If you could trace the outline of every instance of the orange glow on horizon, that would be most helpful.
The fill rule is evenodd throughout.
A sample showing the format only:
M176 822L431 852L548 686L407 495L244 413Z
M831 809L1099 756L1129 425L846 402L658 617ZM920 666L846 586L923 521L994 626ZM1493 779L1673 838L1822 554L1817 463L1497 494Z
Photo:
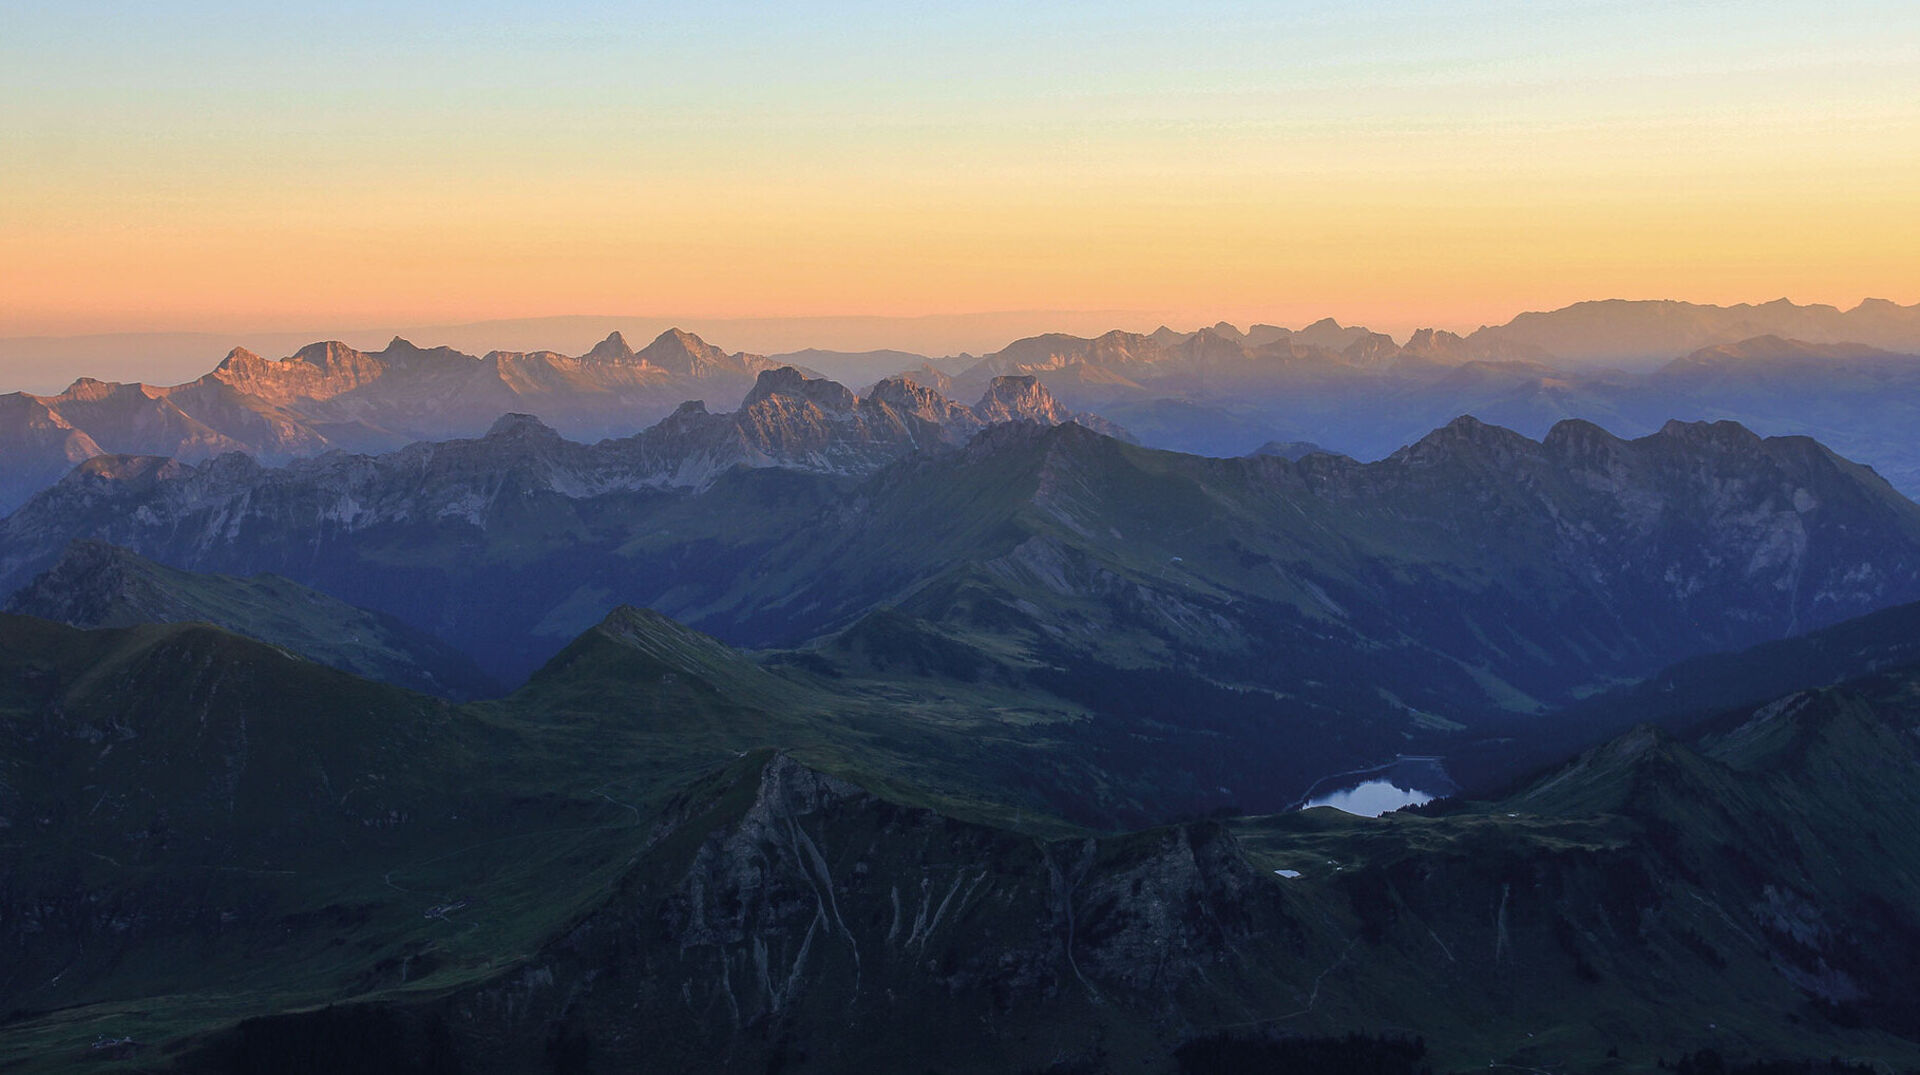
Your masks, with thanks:
M275 329L627 313L693 317L904 316L1011 310L1119 310L1189 321L1298 322L1328 315L1400 333L1425 324L1460 330L1586 299L1662 297L1704 302L1920 300L1920 101L1910 93L1920 49L1873 7L1742 23L1709 4L1617 12L1548 3L1528 17L1440 15L1421 8L1334 16L1213 12L1214 24L1169 17L1111 26L1097 8L1068 7L1010 37L1001 14L946 27L979 47L956 51L918 16L902 25L771 25L682 12L703 47L597 23L587 45L537 17L516 32L471 39L447 22L391 57L361 23L283 27L273 46L223 38L225 23L170 25L172 54L113 20L92 28L87 53L31 48L29 18L1 81L23 105L0 124L0 336L117 331ZM1307 48L1295 65L1258 63L1274 47ZM371 49L365 84L340 55Z

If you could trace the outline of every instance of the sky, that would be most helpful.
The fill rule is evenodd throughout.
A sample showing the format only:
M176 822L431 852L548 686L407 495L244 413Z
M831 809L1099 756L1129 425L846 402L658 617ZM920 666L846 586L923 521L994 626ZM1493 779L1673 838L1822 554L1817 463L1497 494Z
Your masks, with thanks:
M1492 3L752 3L330 4L285 11L254 3L0 3L0 336L166 331L234 332L625 313L716 318L939 315L1018 310L1143 311L1160 320L1303 323L1326 315L1400 333L1427 324L1463 330L1584 299L1665 297L1704 301L1920 301L1920 3Z

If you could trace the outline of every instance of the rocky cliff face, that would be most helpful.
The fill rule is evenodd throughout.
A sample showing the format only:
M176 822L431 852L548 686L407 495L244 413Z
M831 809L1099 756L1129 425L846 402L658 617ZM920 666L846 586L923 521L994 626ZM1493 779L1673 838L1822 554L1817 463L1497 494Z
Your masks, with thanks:
M901 1056L1084 1053L1092 1047L1083 1020L1091 1010L1185 1024L1179 998L1260 973L1258 959L1303 943L1278 888L1258 875L1221 825L1192 826L1121 838L1045 842L901 806L781 755L759 764L731 795L747 794L742 806L683 800L654 838L653 850L614 897L515 975L447 1002L448 1020L508 1065L528 1057L525 1044L559 1026L590 1038L597 1063L646 1063L670 1070L756 1067L785 1058L830 1066L898 1068ZM684 1029L668 1037L654 1030L671 1022Z
M469 987L386 998L394 1047L473 1071L522 1070L559 1057L600 1067L663 1070L1035 1070L1054 1063L1176 1071L1175 1051L1194 1040L1329 1035L1391 1027L1424 1035L1436 1065L1504 1064L1579 1068L1712 1046L1772 1057L1870 1049L1875 1056L1920 1056L1903 955L1919 931L1910 876L1914 713L1904 687L1888 684L1783 699L1739 712L1686 742L1642 728L1505 799L1435 815L1357 820L1328 810L1098 837L1036 838L899 802L780 754L757 754L671 799L610 892L515 965ZM299 1043L309 1013L256 1026L260 1042ZM1826 778L1833 766L1859 768L1856 786Z

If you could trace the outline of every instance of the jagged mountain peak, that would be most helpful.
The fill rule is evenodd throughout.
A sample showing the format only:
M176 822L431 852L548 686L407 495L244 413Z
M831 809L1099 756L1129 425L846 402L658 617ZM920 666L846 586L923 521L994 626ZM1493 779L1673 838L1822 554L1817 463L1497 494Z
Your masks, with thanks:
M265 361L263 357L243 346L234 346L216 367L216 371L247 364L259 364Z
M304 346L294 353L290 360L302 362L322 367L366 357L363 353L341 341L331 340L317 342Z
M899 375L879 381L868 391L867 398L890 405L899 410L916 410L930 403L946 399L935 386L924 385L908 375Z
M636 353L619 330L615 330L581 357L585 359L599 361L626 361L632 359Z
M1465 342L1463 337L1450 331L1428 327L1416 330L1409 338L1404 348L1409 351L1421 352L1456 348Z
M693 334L677 328L669 328L635 355L643 361L676 374L691 375L697 373L702 367L725 361L726 353Z
M973 410L985 422L1002 422L1019 419L1056 424L1067 420L1068 412L1033 375L995 377Z
M93 401L106 398L125 386L118 382L109 382L86 376L76 378L58 397L64 399Z
M845 413L853 408L855 400L851 391L837 382L823 378L809 378L791 365L760 371L753 387L743 400L740 410L746 411L775 396L809 401L830 413Z

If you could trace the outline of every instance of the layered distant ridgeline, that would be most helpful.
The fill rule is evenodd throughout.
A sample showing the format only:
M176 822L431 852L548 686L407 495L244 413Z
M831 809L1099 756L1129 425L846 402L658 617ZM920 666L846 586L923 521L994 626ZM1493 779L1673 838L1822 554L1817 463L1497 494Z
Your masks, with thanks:
M1716 318L1682 331L1652 332L1641 319L1664 323L1668 304L1597 304L1613 318L1576 308L1543 317L1539 332L1484 329L1467 337L1422 330L1402 345L1383 335L1323 322L1296 333L1261 325L1244 334L1224 323L1192 334L1112 332L1100 337L1043 336L1017 342L938 383L963 396L994 375L1032 375L1069 406L1101 414L1131 431L1145 445L1212 455L1244 455L1272 442L1307 442L1362 459L1381 458L1457 415L1468 414L1537 438L1566 418L1586 419L1629 437L1655 432L1670 420L1736 420L1763 434L1809 435L1877 469L1909 494L1920 493L1920 449L1908 434L1920 412L1920 340L1890 332L1877 334L1900 351L1812 337L1716 335L1713 325L1744 333L1767 322ZM1568 360L1527 340L1561 341L1548 328L1563 314L1584 331L1616 325L1635 369ZM1570 329L1563 343L1587 356L1595 345ZM1822 326L1781 318L1808 331ZM1672 346L1650 354L1639 346Z
M1383 456L1457 415L1469 414L1538 438L1562 418L1587 418L1625 436L1654 432L1668 420L1739 420L1763 434L1810 434L1881 471L1907 492L1920 492L1920 451L1908 435L1920 404L1920 308L1871 299L1850 311L1780 302L1722 308L1674 302L1594 301L1466 334L1423 329L1404 341L1327 319L1297 330L1258 324L1244 332L1225 322L1196 332L1111 333L1091 338L1052 334L1016 341L992 355L931 358L902 351L731 354L677 329L635 352L617 332L582 355L495 351L481 357L394 340L380 352L361 352L337 342L315 343L276 361L237 349L203 378L172 387L79 380L59 395L0 395L0 511L9 510L89 457L105 453L159 455L194 462L235 450L275 463L330 450L386 451L414 441L479 435L504 413L529 413L574 440L628 436L659 421L688 399L731 410L763 371L785 366L823 370L857 387L899 374L959 400L979 398L999 375L1033 376L1068 407L1105 416L1151 446L1214 455L1245 455L1270 442L1310 442L1366 460Z
M203 378L171 388L80 379L59 396L0 396L0 445L11 464L0 484L0 504L9 504L82 459L105 452L164 455L191 461L240 450L267 461L282 461L338 448L354 451L387 450L414 441L478 434L504 413L534 411L573 436L627 435L665 416L688 399L710 399L729 407L744 395L760 372L777 365L760 355L728 354L686 333L669 331L636 353L617 332L580 357L548 352L493 352L481 358L444 348L422 349L398 337L379 352L361 352L337 342L315 343L282 360L270 360L237 348Z
M103 540L177 569L231 576L275 574L436 635L508 683L525 676L617 604L647 605L735 645L774 650L797 671L895 694L906 704L986 690L1089 750L1142 791L1116 788L1081 819L1131 824L1224 807L1276 808L1299 798L1318 776L1414 749L1443 750L1692 656L1778 639L1920 597L1920 509L1871 472L1804 438L1761 438L1735 424L1674 424L1634 441L1570 420L1539 441L1462 417L1375 464L1313 451L1220 459L1151 450L1099 432L1100 420L1074 417L1030 377L1001 377L970 407L905 378L885 381L864 395L780 368L763 372L738 411L717 414L691 404L637 436L579 445L529 416L507 416L482 438L414 445L379 457L334 454L271 469L235 455L195 465L151 457L97 457L0 523L0 591L25 585L81 539Z

